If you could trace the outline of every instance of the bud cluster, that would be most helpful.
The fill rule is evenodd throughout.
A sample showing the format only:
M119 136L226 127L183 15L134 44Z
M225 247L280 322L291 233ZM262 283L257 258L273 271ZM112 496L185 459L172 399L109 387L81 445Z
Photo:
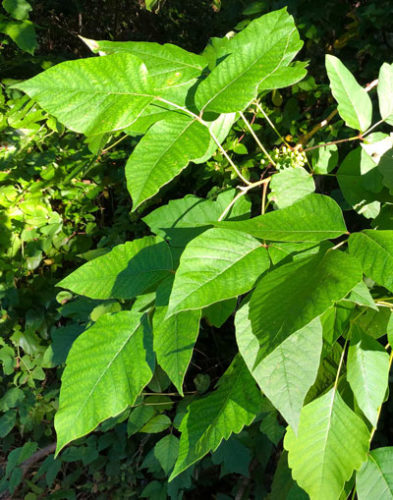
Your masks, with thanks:
M305 153L299 150L294 150L289 147L285 145L279 148L276 148L272 151L271 156L277 166L277 170L282 170L288 168L303 167L307 161ZM261 164L262 166L267 164L269 162L265 159L261 159Z

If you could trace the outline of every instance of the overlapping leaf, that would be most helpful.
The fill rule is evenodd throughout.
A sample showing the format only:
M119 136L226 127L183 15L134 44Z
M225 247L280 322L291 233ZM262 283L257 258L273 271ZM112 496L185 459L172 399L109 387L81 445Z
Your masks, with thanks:
M366 458L369 445L369 431L364 423L346 404L336 389L332 388L329 392L315 400L302 409L297 435L289 426L284 441L284 446L288 451L288 460L294 480L309 494L311 500L338 500L346 482L355 470L359 469Z
M240 357L236 357L228 369L218 382L216 390L207 396L192 402L189 407L180 427L181 435L178 459L170 479L175 477L209 452L217 449L223 439L228 439L232 433L239 433L245 425L249 425L260 411L261 394L243 361Z
M202 163L209 159L217 148L216 142L211 136L212 132L219 144L225 139L235 119L235 114L222 115L207 125L203 125L195 119L186 115L176 114L169 120L161 120L150 128L134 150L126 165L127 184L134 203L134 210L142 203L156 194L162 186L168 183L186 167L190 161L197 163Z
M250 318L253 332L260 344L259 361L275 350L281 343L293 333L304 327L314 319L323 313L336 302L343 298L362 278L362 272L357 260L340 251L330 250L323 254L313 256L281 266L262 277L252 295L250 302Z
M126 165L127 185L132 197L134 210L144 201L155 195L161 187L168 183L184 169L190 161L202 157L206 152L209 146L210 140L208 129L192 118L180 116L169 121L159 121L151 127L135 148Z
M286 339L270 354L260 363L254 366L258 359L259 343L257 338L253 333L250 320L248 319L249 305L245 304L237 311L235 320L236 332L236 338L239 350L247 366L263 392L291 426L296 431L301 410L308 391L315 381L318 370L322 347L322 328L319 317Z
M84 264L57 285L69 289L75 293L96 299L107 299L111 298L128 299L147 292L167 276L169 276L173 267L171 254L167 244L158 238L150 237L140 239L117 246L108 253Z
M342 212L340 208L332 198L318 194L311 194L288 207L278 210L244 221L228 222L230 221L215 222L211 222L216 226L246 233L258 238L272 241L295 242L319 242L328 239L336 238L343 234L347 231L345 225Z
M123 53L99 57L63 62L32 78L15 86L37 100L41 106L72 130L87 134L97 134L125 128L135 121L158 96L165 97L169 91L172 100L176 100L176 104L183 104L188 90L176 86L176 80L182 75L170 74L155 75L153 79L149 74L146 66L137 56ZM172 91L177 88L176 94Z
M384 62L380 69L377 88L378 96L379 107L381 118L389 124L393 126L393 65Z
M316 190L313 178L303 167L296 167L294 168L288 168L281 171L272 177L270 184L270 189L269 200L274 202L279 208L285 208L300 200Z
M211 73L198 87L195 96L195 100L199 109L220 113L225 113L244 110L256 96L258 92L264 88L263 83L267 81L267 88L271 88L273 76L283 66L288 66L302 45L292 17L287 13L286 9L272 12L253 21L240 33L233 38L226 48L231 52ZM289 74L282 74L283 86ZM281 86L277 79L273 86Z
M381 204L376 193L382 190L382 176L378 169L377 165L371 157L364 149L359 147L349 153L340 166L337 173L337 179L343 195L347 202L353 207L355 211L368 218L374 218L379 214Z
M357 82L353 75L337 57L330 55L326 55L326 67L333 95L338 103L338 111L340 115L345 121L348 126L363 132L370 126L372 118L372 105L370 97L367 93Z
M393 499L393 447L376 448L369 453L367 461L358 472L356 476L356 490L359 500L388 500Z
M91 327L76 339L67 358L67 363L63 376L58 411L55 418L55 426L57 434L57 453L69 442L89 433L101 422L122 412L129 405L133 404L140 392L152 377L154 362L151 334L146 318L132 312L123 311L112 315L108 314L103 316Z
M156 308L153 319L153 330L154 348L157 357L157 361L161 367L167 374L181 395L183 395L183 390L182 386L185 374L192 357L194 345L198 336L201 310L181 312L170 317L166 318L168 300L172 283L169 281L162 284L157 291Z
M235 297L250 290L253 286L258 276L264 272L269 266L269 261L266 249L253 236L241 235L235 231L213 228L198 236L188 244L181 257L179 267L176 274L168 308L168 315L185 310L193 310L202 308L223 300Z
M362 266L364 273L378 283L393 292L393 231L385 230L365 230L361 232L352 234L349 239L349 252L358 259Z
M388 385L389 361L389 356L381 344L371 337L363 333L360 328L353 327L351 331L351 343L348 351L347 368L347 379L351 387L360 408L374 427L376 426L378 417L378 411L383 402Z

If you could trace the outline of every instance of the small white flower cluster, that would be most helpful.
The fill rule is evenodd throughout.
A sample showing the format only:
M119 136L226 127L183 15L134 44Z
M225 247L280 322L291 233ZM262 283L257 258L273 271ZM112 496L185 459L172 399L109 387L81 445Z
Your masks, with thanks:
M276 148L272 151L271 156L277 166L277 170L282 170L288 168L302 167L306 164L307 160L306 155L303 151L298 150L294 150L289 147L285 145L279 148ZM261 163L262 167L267 164L268 160L262 158Z

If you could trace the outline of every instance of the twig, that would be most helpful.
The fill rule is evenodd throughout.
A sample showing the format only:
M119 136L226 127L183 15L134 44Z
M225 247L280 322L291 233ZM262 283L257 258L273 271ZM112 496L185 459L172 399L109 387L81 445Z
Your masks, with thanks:
M255 105L257 108L263 115L266 120L273 130L283 143L289 147L291 147L290 146L283 136L281 135L262 107L258 101L255 101Z
M301 148L303 145L307 144L310 140L319 130L327 125L335 116L339 111L336 109L329 114L327 118L323 120L315 126L313 128L311 131L300 138L298 143L297 148ZM377 79L371 82L363 88L368 92L377 86L379 80ZM322 145L323 146L326 144Z
M31 467L32 467L38 462L52 453L54 453L56 449L56 442L54 442L43 448L37 451L30 457L23 462L20 467L22 471L22 477L26 477L25 476Z
M267 186L271 179L271 177L268 177L268 178L258 181L254 183L249 183L249 185L245 186L241 186L239 187L240 191L235 197L228 205L222 213L218 219L218 221L222 221L237 201L240 198L244 195L250 190L256 187L263 185L265 190L266 188L267 190Z
M252 136L259 147L263 152L270 162L271 163L276 167L276 164L264 146L255 133L250 124L245 116L241 111L240 115L247 127Z

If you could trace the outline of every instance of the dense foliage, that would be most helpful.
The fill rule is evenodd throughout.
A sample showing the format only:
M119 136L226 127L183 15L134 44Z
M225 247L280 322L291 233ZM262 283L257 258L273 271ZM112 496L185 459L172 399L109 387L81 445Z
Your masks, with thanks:
M314 499L393 498L389 386L393 336L392 308L393 272L392 178L393 70L390 59L389 4L331 2L330 9L307 2L199 2L209 15L200 31L180 32L195 15L174 2L130 3L133 14L160 24L159 42L98 40L102 38L128 38L121 2L103 2L102 7L115 14L111 37L89 32L83 43L94 55L75 59L74 40L49 58L51 33L40 26L40 7L22 0L4 0L0 31L5 34L2 61L14 56L2 84L0 174L1 367L0 435L3 439L0 492L18 498L193 498L207 493L215 498L309 498ZM85 10L76 3L71 18L82 31ZM41 53L35 55L39 29L43 29ZM88 55L79 40L77 56ZM340 11L353 22L341 25ZM368 44L360 40L368 29Z

